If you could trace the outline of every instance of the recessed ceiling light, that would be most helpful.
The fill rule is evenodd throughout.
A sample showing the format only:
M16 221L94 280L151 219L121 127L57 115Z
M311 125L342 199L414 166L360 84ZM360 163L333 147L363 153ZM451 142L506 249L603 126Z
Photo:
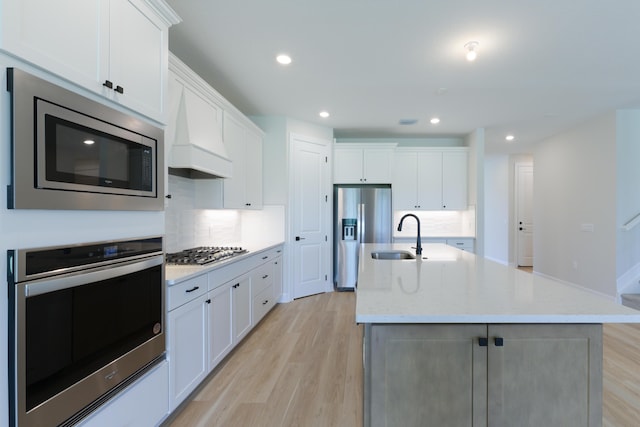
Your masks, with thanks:
M480 44L476 41L470 41L464 45L465 49L467 50L466 55L466 59L469 61L474 61L477 57L477 49L479 45Z
M508 135L504 138L508 141L513 141L515 139L514 135L508 134L510 135Z
M321 111L319 114L320 117L324 118L328 118L330 116L329 112L325 111Z
M440 121L440 119L436 117L432 118L430 120L431 125L432 124L438 124Z
M281 54L276 57L277 62L283 65L287 65L291 64L292 60L290 56L285 54Z

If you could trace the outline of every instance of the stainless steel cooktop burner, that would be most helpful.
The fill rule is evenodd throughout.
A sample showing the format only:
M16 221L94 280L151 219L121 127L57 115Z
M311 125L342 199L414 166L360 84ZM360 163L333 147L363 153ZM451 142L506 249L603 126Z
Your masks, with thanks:
M166 254L166 262L171 265L203 265L226 259L249 252L241 247L224 247L202 246L174 253Z

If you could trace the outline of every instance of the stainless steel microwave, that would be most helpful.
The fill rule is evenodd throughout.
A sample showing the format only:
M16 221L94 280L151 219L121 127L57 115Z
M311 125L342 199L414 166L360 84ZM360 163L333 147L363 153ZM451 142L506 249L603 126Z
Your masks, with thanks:
M7 86L11 95L12 119L12 180L8 193L8 209L72 209L95 210L162 210L164 206L164 163L163 130L148 123L60 87L16 68L8 68L7 73Z

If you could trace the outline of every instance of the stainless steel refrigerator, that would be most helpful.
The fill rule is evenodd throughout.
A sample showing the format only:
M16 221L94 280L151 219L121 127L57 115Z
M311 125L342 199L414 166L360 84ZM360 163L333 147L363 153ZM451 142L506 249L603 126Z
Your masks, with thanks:
M335 289L339 291L354 290L357 285L357 279L360 243L392 243L392 216L391 189L390 185L334 185L334 283Z

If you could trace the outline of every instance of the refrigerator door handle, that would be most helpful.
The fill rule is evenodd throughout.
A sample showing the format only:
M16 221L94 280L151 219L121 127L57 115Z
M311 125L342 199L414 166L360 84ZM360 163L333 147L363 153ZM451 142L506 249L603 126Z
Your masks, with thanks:
M366 228L364 212L365 208L365 207L364 203L360 203L358 206L358 222L359 226L358 231L358 243L363 243L365 235L365 226Z

